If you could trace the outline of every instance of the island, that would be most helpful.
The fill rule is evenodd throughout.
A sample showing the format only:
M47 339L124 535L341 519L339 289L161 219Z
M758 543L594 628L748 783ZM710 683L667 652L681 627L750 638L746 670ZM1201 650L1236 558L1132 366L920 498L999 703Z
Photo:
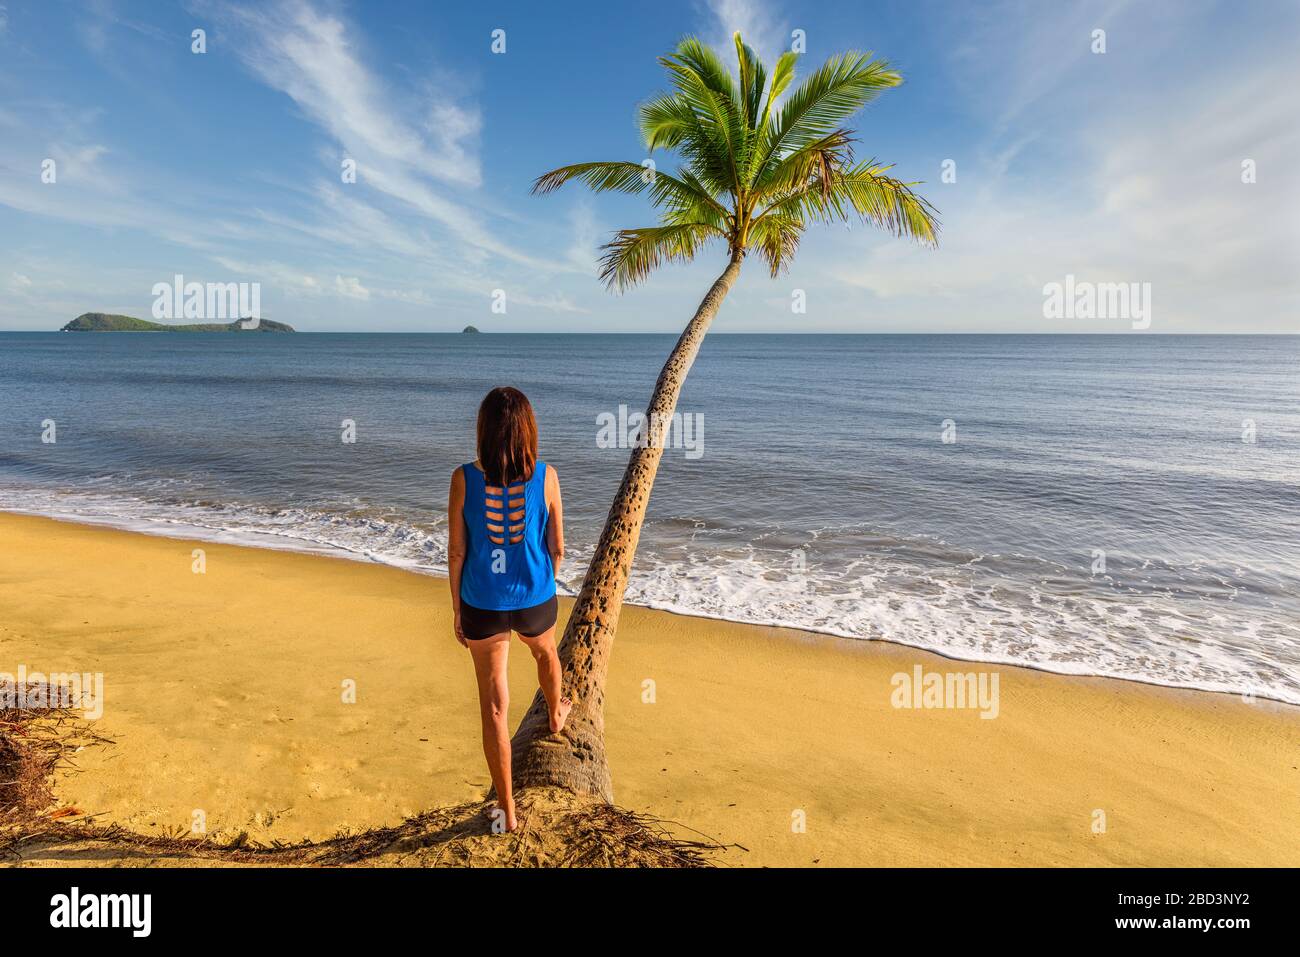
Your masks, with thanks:
M476 334L481 333L479 329L472 325L467 325L462 331L463 334Z
M122 315L98 313L85 313L63 326L60 331L67 332L256 332L291 333L296 331L288 324L261 319L254 328L244 328L243 323L252 319L238 320L228 323L206 323L179 325L165 324Z

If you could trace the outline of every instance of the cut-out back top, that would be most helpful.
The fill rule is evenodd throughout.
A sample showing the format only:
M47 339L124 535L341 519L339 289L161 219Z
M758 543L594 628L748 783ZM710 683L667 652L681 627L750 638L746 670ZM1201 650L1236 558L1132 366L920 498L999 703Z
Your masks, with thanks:
M488 485L485 474L472 462L462 467L465 484L463 514L466 530L466 555L462 571L460 589L462 601L476 608L497 611L513 611L531 607L547 601L556 594L553 566L546 540L548 515L545 497L546 464L538 461L529 479L509 482L505 488Z

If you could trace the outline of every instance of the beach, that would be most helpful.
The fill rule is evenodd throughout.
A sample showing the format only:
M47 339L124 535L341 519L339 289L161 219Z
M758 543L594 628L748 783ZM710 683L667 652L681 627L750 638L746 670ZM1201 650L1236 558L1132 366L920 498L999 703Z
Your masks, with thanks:
M677 615L629 605L623 613L606 692L606 736L618 805L678 823L731 846L718 860L732 866L1003 865L1294 866L1300 862L1300 709L1278 702L950 659L899 645ZM428 808L478 800L487 789L469 654L452 639L446 580L386 566L321 556L162 537L0 513L0 671L103 674L103 713L93 728L112 742L85 749L55 783L57 803L146 835L188 830L198 811L212 837L260 842L310 840L399 822ZM896 707L925 701L898 691L919 665L922 674L996 675L996 707ZM512 725L528 706L535 687L532 660L516 642L511 661ZM24 863L74 862L36 851Z

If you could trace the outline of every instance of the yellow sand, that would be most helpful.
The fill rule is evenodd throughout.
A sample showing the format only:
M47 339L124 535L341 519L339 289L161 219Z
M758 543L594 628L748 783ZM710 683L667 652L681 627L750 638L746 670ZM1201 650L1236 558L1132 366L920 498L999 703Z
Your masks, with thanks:
M1300 865L1300 709L1263 701L966 663L883 643L842 640L626 608L614 653L607 697L607 735L618 804L666 817L745 848L724 856L736 865ZM479 798L486 786L470 657L451 637L446 581L344 560L159 538L19 516L0 514L0 671L103 672L106 702L97 729L116 743L81 753L79 771L58 780L59 800L146 833L175 832L202 810L211 833L293 841L396 822L425 808ZM999 673L999 717L983 720L975 710L902 710L891 706L891 677L918 664L927 670ZM514 645L511 713L521 715L535 689L531 657ZM206 574L192 573L193 548L206 551ZM356 682L356 703L342 701L346 681ZM645 680L654 681L654 703L643 702Z

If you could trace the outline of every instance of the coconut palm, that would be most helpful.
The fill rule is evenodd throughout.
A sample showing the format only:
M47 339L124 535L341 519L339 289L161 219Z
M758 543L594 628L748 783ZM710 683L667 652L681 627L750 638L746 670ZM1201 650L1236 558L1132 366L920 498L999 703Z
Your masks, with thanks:
M663 366L645 414L648 425L630 459L558 650L565 669L565 692L575 703L562 736L550 734L545 701L539 693L513 738L513 775L516 788L551 786L612 801L612 785L603 740L604 683L624 593L662 451L662 441L683 384L709 326L749 254L760 256L774 278L788 267L808 224L860 219L897 235L934 245L938 227L934 209L907 184L887 174L892 167L854 158L852 131L840 125L902 78L884 61L855 51L834 56L794 88L796 53L780 55L770 74L737 32L734 38L739 73L734 77L715 52L696 38L683 39L674 53L660 58L673 88L640 106L640 127L648 149L676 150L683 163L671 174L634 161L577 163L547 172L534 182L534 193L548 193L575 179L595 190L647 195L659 212L658 225L618 230L604 249L599 276L609 287L623 291L666 262L691 260L714 240L726 246L727 265L705 296Z

